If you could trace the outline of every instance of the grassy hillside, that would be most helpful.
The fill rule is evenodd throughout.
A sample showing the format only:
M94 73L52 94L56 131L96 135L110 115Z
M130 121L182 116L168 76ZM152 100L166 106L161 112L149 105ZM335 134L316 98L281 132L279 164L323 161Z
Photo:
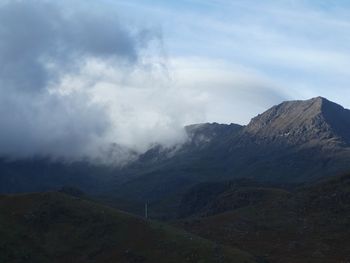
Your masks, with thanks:
M250 263L255 261L250 255L235 249L229 249L177 229L154 222L146 221L140 218L88 201L59 193L41 193L39 194L7 195L0 196L0 262L12 263L19 262L51 263L60 262L68 263L91 262L119 262L123 263L172 262L176 263L183 262L225 262Z
M226 212L210 216L193 218L185 220L180 223L187 230L222 244L245 249L256 256L264 257L268 262L275 263L279 262L288 263L318 263L322 262L329 263L350 262L350 174L323 181L288 194L282 194L276 191L274 197L270 196L263 202L241 202L244 206L228 206L227 201L232 200L232 196L236 201L231 204L237 203L237 194L221 195L221 203L216 196L215 202L221 204L220 208L225 208ZM244 195L249 199L251 195Z
M234 180L225 182L208 182L199 184L191 188L187 193L183 195L178 210L178 216L182 218L206 216L217 214L230 210L237 209L243 207L266 203L267 204L277 198L287 197L290 193L284 189L288 189L287 185L280 186L276 185L266 184L246 179L242 179L238 180ZM297 186L289 185L291 188ZM281 187L285 187L282 190Z

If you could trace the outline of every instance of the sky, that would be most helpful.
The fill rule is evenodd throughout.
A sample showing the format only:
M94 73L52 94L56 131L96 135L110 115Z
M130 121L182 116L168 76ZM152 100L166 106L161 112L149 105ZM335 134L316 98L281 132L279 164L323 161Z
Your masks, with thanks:
M195 123L210 122L247 124L252 117L283 101L323 96L350 109L350 43L350 5L349 1L295 0L266 1L250 0L180 0L176 1L136 0L61 0L0 0L0 141L0 155L14 158L46 155L70 158L90 157L99 160L108 153L117 152L114 158L121 162L130 158L129 149L137 153L144 152L155 144L170 146L184 142L186 138L183 129L184 125Z
M210 121L248 123L251 117L272 105L286 99L305 99L317 96L323 96L350 108L349 95L350 47L349 43L350 17L349 13L350 3L346 1L315 1L296 0L260 1L256 0L210 1L183 0L179 1L147 1L118 1L118 6L129 19L145 24L150 24L161 28L170 63L181 76L191 74L193 85L199 82L200 88L207 91L216 107L208 110L207 117Z

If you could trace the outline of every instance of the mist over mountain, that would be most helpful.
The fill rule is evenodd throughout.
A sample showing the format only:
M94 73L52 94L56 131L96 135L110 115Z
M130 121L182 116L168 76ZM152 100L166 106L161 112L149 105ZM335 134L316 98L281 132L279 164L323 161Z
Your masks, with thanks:
M113 160L119 155L128 156L127 161L121 166L115 166L112 162L91 163L88 159L77 162L67 163L55 160L37 158L12 161L6 158L0 161L2 190L11 192L41 189L55 189L63 185L81 186L86 191L110 193L124 199L142 200L146 199L157 200L170 196L177 196L198 182L223 180L239 178L249 178L263 182L278 183L298 183L311 181L327 176L339 174L350 169L350 153L349 140L350 128L347 124L350 119L348 110L323 98L318 97L310 100L284 102L257 116L247 125L207 123L190 125L184 128L188 138L184 142L168 147L157 144L143 154L122 148L117 144L111 145L107 154Z
M16 159L37 157L42 158L63 159L68 162L88 159L93 162L100 162L118 165L134 160L134 156L144 152L157 143L167 147L184 141L183 124L202 119L202 105L198 105L185 94L174 96L178 91L172 87L167 68L166 58L162 52L162 33L158 28L130 23L120 18L115 9L110 7L107 1L95 3L63 1L58 2L37 0L21 1L4 1L0 2L0 124L2 128L0 132L0 157Z

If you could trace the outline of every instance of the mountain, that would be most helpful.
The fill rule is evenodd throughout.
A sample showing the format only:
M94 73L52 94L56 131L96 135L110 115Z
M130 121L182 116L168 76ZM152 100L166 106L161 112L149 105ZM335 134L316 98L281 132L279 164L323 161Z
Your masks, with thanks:
M187 214L187 218L180 221L176 224L189 231L222 244L243 248L271 263L283 262L288 263L348 262L350 258L350 232L349 228L350 208L350 174L338 176L316 182L311 185L300 187L292 191L276 188L269 188L245 182L227 183L221 183L198 185L185 196L182 206ZM207 189L220 189L211 195L206 195Z
M122 182L117 177L108 192L119 198L141 202L147 200L154 203L155 215L161 210L168 209L166 213L177 210L182 195L194 185L203 182L232 180L242 178L251 179L268 184L292 184L315 181L323 177L331 176L350 171L350 111L322 97L319 97L304 101L287 101L275 106L254 118L246 127L234 124L227 125L214 123L191 125L186 128L189 138L188 142L168 156L161 151L152 151L152 161L145 159L123 169L122 173L126 174L128 179Z
M15 195L0 195L0 262L200 262L287 262L348 262L350 253L349 212L349 175L337 176L350 172L350 111L320 96L306 101L288 101L275 106L252 119L248 125L208 123L191 125L184 128L189 136L186 143L169 148L156 145L132 163L119 167L102 164L93 164L86 160L78 162L64 162L47 158L12 160L5 158L0 159L0 193L11 193L56 190L64 186L63 193L52 192ZM87 195L114 207L140 215L147 201L151 219L171 219L176 225L207 239L202 239L182 231L85 200Z
M45 159L10 160L0 159L0 191L4 193L34 191L56 190L66 185L77 187L90 194L97 195L102 200L121 208L142 206L146 201L150 203L150 214L154 217L175 217L182 197L192 187L200 183L241 179L250 179L265 184L296 184L316 181L320 179L350 171L350 111L321 97L303 101L287 101L275 106L252 119L248 125L208 123L190 125L185 127L188 137L187 143L168 148L157 145L138 157L136 161L120 167L92 164L86 161L67 163Z
M39 263L52 262L59 263L78 262L106 263L110 262L131 263L147 263L207 262L257 263L253 256L239 250L222 246L175 228L151 221L146 221L141 218L100 205L94 202L70 196L60 193L52 192L16 195L0 195L0 262L12 263L27 262Z

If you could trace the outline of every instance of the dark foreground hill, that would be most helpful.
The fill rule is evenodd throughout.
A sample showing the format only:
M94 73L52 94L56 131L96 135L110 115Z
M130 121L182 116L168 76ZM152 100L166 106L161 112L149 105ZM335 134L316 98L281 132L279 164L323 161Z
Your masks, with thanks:
M63 194L62 193L49 193L14 195L6 195L0 196L0 262L9 263L25 262L30 263L58 263L109 262L118 263L191 262L223 262L252 263L257 261L246 253L237 250L224 247L174 228L154 222L146 221L140 218L88 201Z
M183 220L180 224L187 230L220 243L245 249L255 255L265 258L268 262L275 263L279 262L288 263L331 263L350 262L350 174L318 182L310 186L300 188L294 191L288 191L276 188L265 188L260 186L229 184L220 188L217 183L215 188L208 185L199 185L185 196L182 204L189 219ZM209 196L204 193L213 188L218 190Z

